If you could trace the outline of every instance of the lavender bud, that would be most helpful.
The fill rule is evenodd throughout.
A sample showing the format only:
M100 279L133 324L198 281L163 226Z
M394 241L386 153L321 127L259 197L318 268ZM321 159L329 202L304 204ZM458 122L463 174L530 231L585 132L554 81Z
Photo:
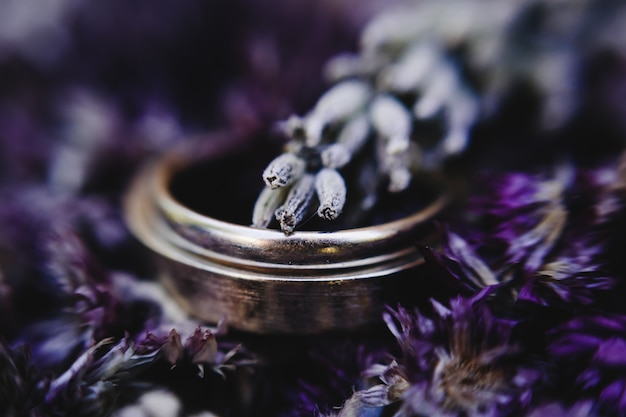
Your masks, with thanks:
M330 58L326 63L324 67L324 78L330 82L335 82L352 77L359 77L366 76L375 72L381 64L378 60L357 54L349 53L342 53Z
M410 185L412 175L409 169L403 166L395 166L390 169L388 174L389 178L388 190L393 193L404 191Z
M321 134L324 127L330 123L340 121L349 117L361 109L365 106L370 96L370 88L367 83L355 80L349 80L340 82L324 93L307 117L305 121L306 141L308 146L317 146L321 140Z
M352 158L355 153L359 151L368 139L370 128L369 121L365 115L361 114L349 120L341 130L335 143L324 149L321 153L322 162L325 167L338 169L347 164Z
M448 64L442 63L439 67L434 69L427 85L422 95L414 106L414 113L417 118L427 118L431 117L445 105L449 97L458 85L458 81L456 73Z
M400 192L406 189L410 184L412 177L412 173L419 165L422 158L419 146L413 142L411 142L406 152L393 154L387 152L383 141L379 140L377 145L377 157L380 168L387 176L389 180L387 188L391 192Z
M370 21L363 30L360 41L362 50L366 54L374 54L383 49L395 46L402 46L416 38L419 33L425 30L430 23L419 14L423 11L413 7L399 7L380 14Z
M180 334L174 329L172 329L169 334L168 341L162 346L161 352L163 356L170 364L174 365L183 357L184 353L183 346Z
M387 141L386 148L386 152L390 154L396 154L401 153L408 149L410 142L410 137L412 121L411 115L401 102L389 94L380 94L372 102L370 111L372 122L379 135Z
M473 91L459 84L459 86L448 101L448 112L450 113L447 118L449 124L468 125L472 123L477 119L480 108L480 105L478 97Z
M274 217L274 214L276 210L285 200L289 187L280 187L276 189L273 189L269 187L264 187L256 201L254 206L251 227L266 228L270 223Z
M440 57L440 51L430 42L425 42L421 41L410 47L398 62L389 66L381 72L378 81L379 85L384 89L388 89L399 92L405 92L414 91L420 88L435 66Z
M302 175L305 169L305 162L294 154L289 152L280 155L270 162L270 163L263 172L263 179L267 186L273 189L280 187L283 187L291 183Z
M325 167L335 169L341 168L351 161L352 155L346 145L339 143L335 143L330 145L321 152L320 155L322 163Z
M296 115L290 115L287 120L279 122L278 125L279 129L289 138L301 138L304 134L304 122L302 118Z
M361 149L368 137L370 130L370 124L366 114L359 114L348 121L337 137L337 143L340 143L346 146L352 154Z
M312 174L304 174L293 186L289 192L285 203L276 210L275 215L280 224L281 230L286 234L292 234L295 228L304 218L310 206L310 202L314 194L315 189L314 185L316 177Z
M446 121L448 129L447 135L442 142L442 146L445 154L449 155L458 153L465 149L469 135L469 130L478 117L478 104L476 98L469 92L461 90L451 98L447 107Z
M346 200L346 186L343 178L339 172L334 169L328 168L323 168L316 174L315 181L315 187L320 203L317 212L319 217L329 220L333 220L337 218L342 211Z
M466 147L469 137L468 128L456 126L454 126L449 129L444 137L441 142L441 149L445 155L452 155L460 153Z

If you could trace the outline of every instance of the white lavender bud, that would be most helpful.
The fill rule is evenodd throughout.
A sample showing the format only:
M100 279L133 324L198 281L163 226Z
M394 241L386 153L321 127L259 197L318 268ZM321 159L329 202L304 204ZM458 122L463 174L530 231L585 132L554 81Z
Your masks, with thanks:
M419 89L432 71L439 59L441 59L441 52L432 42L420 41L410 47L403 55L398 62L390 65L382 71L378 79L378 83L382 89L403 92L415 91Z
M449 128L441 142L441 150L445 156L454 155L460 153L467 145L469 138L469 133L468 128L464 127L454 126Z
M377 145L377 158L381 171L387 175L389 181L387 187L389 192L400 192L406 189L410 184L412 177L412 172L418 169L422 159L420 147L412 141L406 152L395 154L389 154L386 150L383 141L379 139Z
M289 187L280 187L276 189L273 189L269 187L264 187L256 201L254 206L251 226L259 228L267 228L273 219L277 208L284 202L289 189Z
M383 68L388 65L388 60L378 56L350 53L340 53L330 58L325 64L323 69L324 77L329 83L335 83L349 78L364 77L371 77Z
M279 129L289 138L297 138L302 136L304 131L304 120L300 117L296 115L290 115L287 120L279 122L278 125Z
M447 107L446 117L447 131L445 138L441 141L441 147L445 155L451 155L456 154L464 150L467 144L471 127L475 122L478 116L478 103L474 96L467 91L461 90L452 97Z
M352 155L347 146L343 144L339 143L335 143L330 145L321 152L320 155L323 166L334 169L341 168L351 161Z
M388 173L389 180L388 187L387 186L389 192L395 193L403 191L409 187L412 177L412 175L409 169L403 166L398 165L398 166L391 167Z
M468 126L474 123L478 116L479 108L479 104L475 96L466 89L459 89L451 98L447 107L447 115L446 119L448 126Z
M346 122L339 133L335 143L322 150L321 155L322 164L326 167L338 169L346 165L352 158L355 153L359 151L368 139L370 130L370 126L368 118L363 114L359 114Z
M364 82L355 80L346 80L337 84L323 94L316 104L314 108L307 116L304 122L306 135L306 142L309 147L317 146L321 140L322 130L330 123L336 122L344 120L360 110L365 106L371 94L371 90L368 84Z
M264 171L262 177L267 186L273 189L291 184L292 182L302 176L305 169L305 162L294 154L290 152L287 152L280 155L270 162Z
M360 55L351 53L343 53L331 57L325 64L323 69L324 77L327 80L333 82L349 77L355 76L361 72L362 60Z
M380 14L371 20L366 26L362 32L360 41L362 50L366 54L375 54L379 51L386 48L401 46L418 37L430 24L421 14L422 10L417 7L397 7Z
M388 94L380 94L375 98L371 104L370 113L372 123L379 134L383 138L387 141L386 148L386 152L390 154L396 154L404 152L409 147L412 124L412 119L410 113L400 101L394 97Z
M449 63L443 63L433 70L431 77L429 77L427 85L418 101L414 104L414 113L417 118L426 118L433 117L446 103L452 93L458 86L458 79L456 73Z
M281 230L286 234L291 234L295 229L296 225L300 223L306 215L310 207L310 203L315 191L315 175L311 174L304 174L298 181L294 183L287 196L285 203L276 210L275 215L280 224Z
M315 188L320 203L317 212L319 217L329 220L333 220L337 218L342 211L346 200L346 186L343 178L337 170L329 168L323 168L315 175Z

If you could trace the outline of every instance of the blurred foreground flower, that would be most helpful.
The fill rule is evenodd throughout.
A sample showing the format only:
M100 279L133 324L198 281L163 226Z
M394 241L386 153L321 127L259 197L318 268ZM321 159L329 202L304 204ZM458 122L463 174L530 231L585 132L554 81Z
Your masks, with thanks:
M219 351L212 332L199 329L181 343L180 335L173 329L170 339L157 342L155 338L151 338L149 344L144 343L136 345L127 337L114 344L113 338L90 344L63 373L57 374L33 367L23 346L13 350L3 345L0 354L1 371L0 408L4 416L32 415L37 416L50 416L70 413L78 416L106 416L119 406L120 397L132 398L132 393L145 391L148 387L159 388L155 384L148 381L142 381L141 374L161 358L169 362L181 363L189 361L199 367L202 377L203 368L206 364L221 374L221 369L244 364L232 358L236 354L236 349L226 353ZM173 357L172 351L178 356Z
M565 303L590 304L597 300L597 295L614 287L617 280L609 269L606 254L612 224L623 209L624 175L624 160L618 160L593 168L579 168L569 163L556 167L553 174L536 174L519 172L494 175L481 181L483 189L472 195L465 232L443 231L444 245L443 255L425 247L424 253L430 261L440 265L450 275L461 281L471 292L491 286L499 286L504 290L509 290L511 296L541 304ZM465 233L466 239L458 233Z
M592 411L594 407L593 401L578 401L570 407L564 406L561 404L555 403L545 404L534 409L527 417L600 417L602 414L596 414Z
M219 380L238 365L249 366L254 360L237 344L224 337L224 328L212 329L189 317L157 282L133 274L142 268L133 262L131 270L121 271L113 266L125 266L124 256L133 256L128 234L118 214L104 198L79 196L79 192L53 192L42 187L1 190L12 197L0 210L0 249L14 255L3 260L3 286L11 296L12 304L3 306L7 314L1 318L3 344L0 395L1 415L52 416L62 414L104 416L150 387L160 387L158 380L143 379L141 375L163 363L167 364L162 371L167 374L173 366L192 369L198 379L206 379L209 372L219 376Z
M387 359L390 347L395 347L393 337L387 333L366 336L352 335L343 335L328 338L318 337L313 341L304 346L298 357L298 372L293 374L293 379L276 381L273 385L278 388L277 395L286 398L289 402L290 407L283 412L276 414L282 417L306 417L324 415L342 404L344 400L356 390L368 389L372 384L372 378L367 375L363 375L362 370L368 368L373 364ZM273 366L282 366L280 363Z
M560 367L559 379L564 400L586 400L592 403L598 415L624 415L626 411L626 359L623 352L626 347L626 317L622 315L613 315L601 314L588 314L574 318L553 330L547 348L553 359Z
M514 415L527 408L532 398L532 388L541 376L540 369L532 364L528 354L512 335L515 322L495 317L485 302L490 293L486 291L470 299L456 298L452 300L449 309L433 300L433 316L429 317L419 312L411 313L403 308L385 313L385 320L402 350L402 356L385 365L375 365L365 372L367 376L379 378L383 383L364 390L356 392L336 415L340 417L360 416L364 408L386 406L398 402L399 408L395 415L399 417L420 415L437 416L497 416Z

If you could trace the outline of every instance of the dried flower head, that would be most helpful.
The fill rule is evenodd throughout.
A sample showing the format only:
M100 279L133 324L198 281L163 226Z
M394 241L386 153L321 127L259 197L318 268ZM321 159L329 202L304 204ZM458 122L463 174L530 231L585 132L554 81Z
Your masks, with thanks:
M220 332L220 329L212 329L198 325L195 329L185 337L177 329L172 329L166 334L162 331L164 327L147 332L144 336L138 339L138 350L145 353L150 352L157 352L173 367L185 363L197 367L198 377L205 377L205 367L209 366L211 370L224 377L223 370L231 370L239 365L243 366L254 363L254 359L238 344L233 344L226 341L224 345L229 346L228 350L219 349L215 334Z
M364 407L380 407L399 402L398 416L430 415L451 416L494 416L513 415L525 409L530 403L532 387L539 377L539 369L532 365L521 344L516 343L512 334L516 322L495 317L485 302L486 291L471 299L456 298L452 300L449 309L433 300L433 317L428 317L418 312L413 314L403 308L385 313L385 319L390 330L396 338L403 355L387 365L376 365L366 371L366 375L378 377L382 383L366 390L356 392L338 416L357 416Z
M559 387L565 398L590 401L598 415L623 415L626 411L626 363L623 352L626 345L626 317L622 315L605 313L607 314L588 314L573 318L551 332L547 348L552 359L559 369Z
M0 388L0 413L4 416L28 415L37 405L43 401L44 389L49 382L32 363L29 350L27 346L23 346L15 348L9 347L4 341L0 340Z
M475 193L469 207L469 221L464 225L466 238L446 227L443 231L443 255L426 249L425 253L431 262L437 263L452 276L458 279L474 291L491 286L500 286L509 290L512 297L543 304L592 304L602 292L615 287L616 277L609 267L606 256L611 226L616 220L623 203L620 196L623 182L619 161L612 161L598 167L581 169L569 164L557 168L554 175L523 173L492 174L489 178L480 181L484 189Z
M267 411L267 415L280 415L284 417L300 417L325 415L331 412L356 390L361 390L370 387L372 378L362 374L362 370L377 362L388 358L387 351L394 341L386 334L380 334L375 339L370 335L341 334L336 337L317 337L302 344L297 344L297 352L287 359L286 365L283 350L293 351L293 345L278 348L270 342L271 359L265 363L271 368L287 366L288 370L286 374L276 376L272 383L276 390L276 396L286 399L290 404L283 414Z
M581 400L570 406L556 402L544 404L533 409L528 415L528 417L599 417L603 414L598 414L596 413L593 401L585 400Z

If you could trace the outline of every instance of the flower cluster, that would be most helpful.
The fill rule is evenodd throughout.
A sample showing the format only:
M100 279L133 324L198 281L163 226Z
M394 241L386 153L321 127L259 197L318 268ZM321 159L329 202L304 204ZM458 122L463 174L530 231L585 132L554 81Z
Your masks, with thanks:
M383 184L392 193L406 190L415 172L436 169L447 156L458 154L466 147L471 127L478 118L480 103L475 93L463 76L460 67L449 51L454 48L443 34L434 33L427 37L419 22L429 18L423 16L424 5L406 10L385 12L375 18L363 29L360 39L361 49L357 55L341 54L329 59L324 72L332 85L317 101L311 110L301 117L294 114L280 125L289 140L284 152L269 163L262 175L266 186L261 193L253 210L252 227L269 227L276 218L282 231L289 234L306 218L317 199L317 216L327 220L334 220L342 213L346 200L347 188L341 170L354 160L359 160L361 176L357 181L364 197L357 210L368 211L375 203L376 195ZM435 145L429 144L433 139L426 126L440 123L443 138L436 138ZM415 23L407 24L407 16L411 20L420 19Z
M375 365L365 371L365 375L379 378L383 383L355 393L344 405L338 416L345 417L362 415L362 408L386 406L395 403L401 403L395 415L400 416L428 415L433 416L479 416L512 415L528 407L532 398L532 386L540 379L541 369L514 338L513 333L515 321L496 318L485 303L490 293L486 291L470 299L454 298L448 308L434 301L432 305L432 318L418 312L412 313L401 307L386 313L385 320L402 350L402 356L386 365Z
M620 415L626 412L625 369L626 363L623 356L623 350L626 343L626 317L622 314L589 314L580 317L576 317L559 326L551 331L548 349L550 353L564 370L560 376L564 390L572 399L581 399L590 402L596 402L600 415Z
M47 199L49 211L35 213L39 218L29 217L29 208L23 202L31 203L42 196L36 193L28 198L24 195L5 210L2 217L5 232L10 232L9 222L18 212L21 220L31 227L32 236L22 236L21 255L28 255L29 248L37 264L24 266L28 271L15 270L7 277L15 291L14 301L24 303L34 317L15 323L6 323L6 336L15 333L11 346L2 345L2 372L3 388L0 392L0 402L6 415L52 415L69 412L84 416L108 413L133 396L128 394L137 391L138 375L161 362L174 366L195 366L198 377L204 379L205 367L224 377L224 371L251 364L253 358L228 339L218 345L216 337L224 334L224 329L211 329L188 317L157 283L143 280L127 272L107 270L87 243L87 238L98 229L91 223L96 217L101 228L105 226L96 210L107 208L87 200L78 201L73 198L61 197L55 201ZM127 239L125 232L113 239L115 227L122 227L114 217L107 226L105 235L97 236L99 249L117 252ZM18 274L23 288L14 285L14 274ZM22 225L16 225L22 233L27 229ZM28 317L14 311L14 317ZM33 308L33 300L41 304Z
M591 20L596 13L624 12L621 8L582 1L561 4L565 11L548 2L512 2L448 1L433 3L417 1L391 8L372 19L360 33L358 54L340 53L327 61L324 73L331 86L304 116L293 115L280 125L287 139L284 152L271 161L262 174L265 185L253 210L251 224L255 227L269 227L276 221L282 231L289 234L311 214L314 206L320 219L335 220L344 209L348 185L355 188L352 195L361 200L356 213L372 210L383 188L394 193L405 191L416 175L440 170L446 161L466 150L473 126L493 115L516 86L526 83L540 95L541 129L561 128L572 116L578 107L577 74L584 56L605 47L606 36L619 35L619 29L612 24L599 29ZM357 166L356 180L343 178L349 163ZM590 40L581 44L577 31L583 32ZM577 34L573 37L565 29Z
M598 167L583 169L567 164L558 167L552 175L516 172L503 174L482 182L483 190L475 192L468 208L469 225L464 224L466 238L448 229L442 231L444 248L441 255L425 247L426 256L438 264L452 276L474 291L493 286L509 291L513 297L541 304L567 303L593 304L600 293L615 287L617 281L610 273L606 255L611 225L615 223L622 208L623 182L620 160L613 160Z

